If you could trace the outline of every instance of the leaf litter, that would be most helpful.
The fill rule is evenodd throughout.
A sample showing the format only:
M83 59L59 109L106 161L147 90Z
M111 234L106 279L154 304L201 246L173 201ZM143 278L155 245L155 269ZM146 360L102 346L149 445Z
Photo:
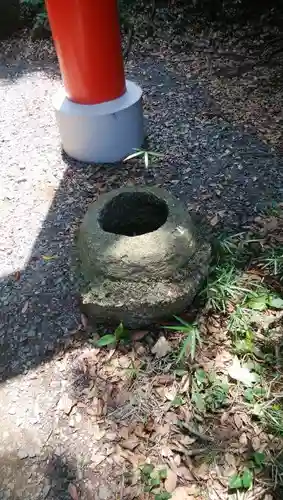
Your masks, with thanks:
M245 495L261 491L263 499L273 491L274 471L277 469L276 484L280 483L280 467L275 460L283 443L280 438L281 410L280 404L282 377L280 373L274 378L272 362L272 348L269 344L273 327L282 321L280 295L274 300L279 309L274 311L271 297L274 292L259 279L259 293L245 267L245 293L229 299L229 305L222 312L208 305L200 307L194 319L193 327L181 317L176 319L184 330L183 335L177 326L161 327L158 339L155 331L133 332L133 342L126 346L93 348L88 346L80 356L70 356L73 376L73 390L82 405L80 411L87 412L97 424L97 437L102 447L94 455L94 464L98 466L110 459L126 468L129 474L135 477L135 483L126 490L142 498L147 489L152 498L202 498L202 492L207 491L211 498L229 499L237 491ZM260 269L261 255L277 242L276 235L281 233L282 222L279 217L278 223L271 226L260 242L260 256L253 254L252 259L240 235L235 251L248 252L248 265L255 269ZM195 347L193 360L188 349L180 359L184 336L193 335L197 327L201 341ZM251 292L254 300L267 294L268 300L264 310L256 310L248 297ZM143 466L152 468L149 484L143 479ZM239 338L248 343L245 352L237 351ZM250 234L257 233L259 220L249 228ZM245 314L245 322L241 316L240 330L234 315ZM167 471L164 480L157 474L161 467ZM113 444L110 448L104 447L107 439ZM194 494L187 493L189 487L195 487ZM264 343L260 333L264 332ZM266 269L263 276L268 276Z
M237 312L232 299L225 306L225 312L204 307L198 313L197 321L202 341L191 359L187 350L176 365L183 336L162 331L158 340L152 331L134 333L134 341L141 345L124 350L87 347L80 355L67 354L71 369L72 391L70 399L74 406L67 400L65 412L69 415L74 409L87 414L96 427L95 437L101 445L93 454L93 466L112 460L131 475L130 484L124 488L125 498L149 498L150 492L144 492L140 473L146 463L153 466L152 473L160 467L167 467L167 476L159 487L161 496L163 492L172 493L170 498L175 500L208 498L222 499L232 498L230 488L235 489L240 494L233 498L270 500L276 487L281 485L282 468L280 462L280 453L282 448L281 409L282 377L280 371L274 379L274 362L280 361L280 344L275 359L271 323L281 327L281 317L273 310L274 304L282 308L281 297L270 297L266 291L259 297L250 297L245 305L250 307L250 324L233 330L229 324L229 315ZM207 62L204 50L196 47L209 35L200 29L194 41L196 56L191 63L191 72L202 75L215 99L214 108L220 104L221 113L233 115L244 124L248 121L254 124L254 116L261 111L253 98L248 106L242 105L242 76L231 84L215 75L207 77ZM278 273L279 266L271 250L283 244L282 232L283 224L282 218L273 215L256 218L246 230L258 240L262 251L269 253L264 260L257 260L251 251L248 273L258 275L260 284L280 294L282 290L281 277ZM258 121L265 126L257 131L261 136L275 146L280 146L281 138L278 122L266 123L261 113ZM223 376L230 376L228 398L219 398L219 393L212 390L223 386ZM210 220L211 227L218 228L223 214L214 212ZM78 495L76 485L69 484L69 495L75 500ZM240 104L233 109L226 109L231 97ZM264 453L263 461L255 461L253 452ZM81 317L83 329L88 329L87 317ZM224 56L211 65L213 72L220 63ZM57 257L46 255L41 258L47 262ZM243 341L241 345L245 350L239 352L238 340ZM29 306L24 303L22 314L27 312ZM262 466L263 462L269 462L268 471ZM236 239L236 252L242 242ZM217 400L219 407L207 403ZM15 280L20 280L20 273L16 272ZM180 421L191 426L180 426ZM213 109L213 115L217 115L217 109ZM256 352L254 344L260 345ZM113 443L108 448L107 440ZM233 38L227 42L233 44Z

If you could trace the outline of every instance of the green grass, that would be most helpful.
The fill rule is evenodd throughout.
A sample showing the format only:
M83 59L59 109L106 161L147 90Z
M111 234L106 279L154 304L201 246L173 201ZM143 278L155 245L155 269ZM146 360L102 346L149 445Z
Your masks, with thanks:
M245 286L245 282L242 273L237 269L233 263L232 264L226 263L216 265L209 276L207 280L206 286L201 295L206 299L206 307L215 311L226 313L227 309L228 303L234 303L241 302L245 296L251 290Z
M176 360L181 363L189 357L194 363L177 366L186 370L176 370L176 376L182 376L187 373L190 383L186 394L180 392L180 405L185 404L188 396L195 426L205 419L210 436L213 436L215 421L226 411L230 412L233 408L248 417L246 429L244 419L242 432L247 432L248 440L259 439L260 434L253 434L253 425L260 429L268 444L264 451L252 449L246 454L230 479L228 489L244 492L251 489L261 481L270 483L270 466L274 472L277 483L283 487L283 468L281 477L276 459L277 447L272 445L270 435L283 439L283 389L280 368L283 363L277 331L280 312L283 307L283 294L278 293L283 275L283 247L266 248L270 243L270 236L266 238L260 234L240 233L232 236L221 236L213 245L213 257L210 271L205 285L196 302L200 307L194 323L190 324L176 317L178 324L167 328L182 334L182 341ZM217 330L206 328L206 322L210 323L210 315L213 319L210 324L219 325L225 356L227 351L231 358L226 367L214 373L208 373L207 360L212 335L217 336ZM240 365L239 372L231 370L236 359ZM202 343L206 345L204 356L198 347ZM208 332L207 336L202 332L201 340L199 324ZM279 375L274 376L275 368ZM245 373L251 376L246 378L245 384ZM222 343L216 340L216 346Z
M273 276L282 279L283 275L283 246L278 246L280 247L272 248L267 251L259 258L259 262L261 266L261 268L269 272Z
M201 339L198 326L197 324L191 324L185 321L181 318L177 316L175 318L179 324L172 326L167 326L163 327L167 330L170 330L178 332L185 335L184 339L182 340L178 355L177 354L176 364L180 363L189 355L192 361L195 359L196 350L198 345L201 345Z

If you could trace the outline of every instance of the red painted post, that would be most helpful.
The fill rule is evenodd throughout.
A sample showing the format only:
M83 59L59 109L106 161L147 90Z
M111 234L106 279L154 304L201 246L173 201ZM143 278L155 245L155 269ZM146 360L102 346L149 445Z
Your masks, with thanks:
M126 90L126 86L121 45L117 3L117 0L46 0L47 11L67 98L74 102L81 104L97 104L113 100L122 96Z

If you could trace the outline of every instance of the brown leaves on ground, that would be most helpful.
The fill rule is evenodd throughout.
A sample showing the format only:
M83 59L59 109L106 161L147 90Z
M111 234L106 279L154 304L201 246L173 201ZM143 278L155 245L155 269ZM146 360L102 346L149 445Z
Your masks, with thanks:
M239 397L238 383L229 378L229 398L226 404L216 411L205 408L200 411L192 401L193 392L196 388L195 371L200 370L208 374L215 374L216 378L228 376L234 357L227 331L227 320L216 313L211 315L206 311L198 318L203 343L197 354L193 368L185 361L181 370L176 370L171 352L177 349L181 339L177 337L169 339L162 335L156 340L149 330L133 333L133 343L131 347L123 346L112 349L100 349L85 347L77 356L69 355L68 365L72 374L73 391L62 410L68 417L76 411L86 415L92 422L95 445L92 456L92 465L95 471L105 463L131 471L133 481L124 488L129 498L152 498L144 496L141 471L144 464L151 464L156 468L166 468L167 476L162 483L162 488L172 495L172 499L202 499L201 490L214 491L223 500L227 500L229 479L249 462L252 453L269 450L271 439L253 419ZM274 449L279 443L272 443ZM272 230L277 231L273 222Z
M167 476L164 483L165 489L168 493L172 493L176 488L178 479L177 474L170 469L168 469L167 472Z
M68 490L68 492L72 500L79 500L79 498L76 486L72 483L69 483Z
M166 339L164 336L161 336L153 347L151 351L152 353L156 355L157 358L161 358L166 356L172 349L171 345L170 344Z

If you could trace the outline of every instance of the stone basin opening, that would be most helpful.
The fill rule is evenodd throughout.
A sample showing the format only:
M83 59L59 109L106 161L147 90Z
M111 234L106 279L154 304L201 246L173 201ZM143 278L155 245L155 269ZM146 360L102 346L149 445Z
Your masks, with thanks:
M166 202L151 193L145 192L125 192L117 195L103 207L99 215L98 221L100 226L105 232L132 237L152 232L158 229L167 221L169 210Z

